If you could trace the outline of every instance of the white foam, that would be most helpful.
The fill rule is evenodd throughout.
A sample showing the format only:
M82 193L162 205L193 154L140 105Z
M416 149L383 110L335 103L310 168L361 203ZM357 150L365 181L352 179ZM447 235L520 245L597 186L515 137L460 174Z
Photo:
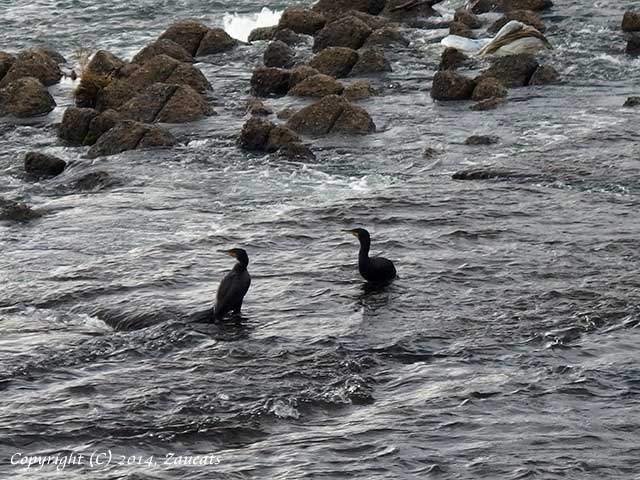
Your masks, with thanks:
M247 41L250 33L254 28L267 27L277 25L283 11L275 11L265 7L259 13L249 14L225 14L223 20L224 30L233 38L243 41Z

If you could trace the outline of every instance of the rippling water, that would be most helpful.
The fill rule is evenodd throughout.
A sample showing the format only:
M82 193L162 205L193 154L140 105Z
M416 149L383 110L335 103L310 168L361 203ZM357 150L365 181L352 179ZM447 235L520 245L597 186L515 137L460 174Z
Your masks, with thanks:
M199 64L213 86L217 116L173 129L181 143L171 151L135 152L90 161L83 150L60 145L51 126L72 102L70 82L53 87L59 107L43 121L0 126L0 194L47 209L45 217L26 225L0 224L0 391L0 470L2 478L135 479L273 478L630 479L640 476L640 387L638 306L640 175L637 111L620 107L627 96L639 94L640 61L626 58L619 20L632 2L562 2L542 16L555 50L540 58L562 72L563 85L511 90L508 104L489 112L471 112L466 104L435 104L428 95L445 30L407 30L412 45L388 52L395 72L375 81L383 95L363 102L378 126L377 134L360 138L330 137L313 141L316 162L299 163L241 152L234 143L242 124L252 68L260 63L265 43L244 46ZM97 2L1 0L1 51L47 44L70 56L79 45L107 49L128 58L175 20L191 18L246 34L251 25L292 3L180 1ZM232 266L216 249L242 246L250 252L253 281L239 324L216 326L189 322L193 315L210 307L219 278ZM373 250L395 260L400 277L387 291L366 292L355 268L357 245L339 229L362 225L373 231ZM11 466L11 455L90 454L110 451L113 456L152 458L157 464L70 465L62 471ZM34 183L22 177L22 156L33 148L68 159L70 167L58 178ZM491 165L519 172L511 180L463 182L450 179L456 169ZM91 171L109 171L115 184L96 192L77 192L72 180ZM216 455L215 465L187 467L161 464L169 451L179 455ZM462 143L471 134L499 135L499 144L475 148ZM305 102L287 97L268 101L276 110ZM443 2L441 10L448 16L461 2ZM433 159L422 156L425 146L440 152Z

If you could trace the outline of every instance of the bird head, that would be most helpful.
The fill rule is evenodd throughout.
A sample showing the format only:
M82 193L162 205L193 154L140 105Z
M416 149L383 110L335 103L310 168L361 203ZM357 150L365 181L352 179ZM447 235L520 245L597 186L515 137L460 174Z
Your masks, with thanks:
M225 253L230 256L235 258L241 263L245 265L245 266L248 265L249 261L247 252L243 249L239 248L231 248L233 249L225 250L220 250L220 252Z

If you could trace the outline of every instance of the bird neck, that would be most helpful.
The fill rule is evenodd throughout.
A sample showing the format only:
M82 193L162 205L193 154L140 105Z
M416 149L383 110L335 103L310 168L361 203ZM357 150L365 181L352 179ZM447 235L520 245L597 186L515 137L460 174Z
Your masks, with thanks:
M247 270L248 262L243 262L245 261L238 260L235 264L233 268L234 271L239 271L237 272L245 271Z
M367 259L369 255L370 247L370 242L365 239L364 239L360 241L359 259Z

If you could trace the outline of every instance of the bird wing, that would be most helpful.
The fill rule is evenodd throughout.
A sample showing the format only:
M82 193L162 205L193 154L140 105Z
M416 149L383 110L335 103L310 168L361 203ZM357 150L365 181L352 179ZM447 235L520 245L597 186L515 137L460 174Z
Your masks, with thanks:
M248 278L249 282L241 282L239 272L232 270L224 277L219 286L216 297L216 304L214 310L216 312L225 312L236 304L239 299L242 299L248 290L250 283L250 277Z

